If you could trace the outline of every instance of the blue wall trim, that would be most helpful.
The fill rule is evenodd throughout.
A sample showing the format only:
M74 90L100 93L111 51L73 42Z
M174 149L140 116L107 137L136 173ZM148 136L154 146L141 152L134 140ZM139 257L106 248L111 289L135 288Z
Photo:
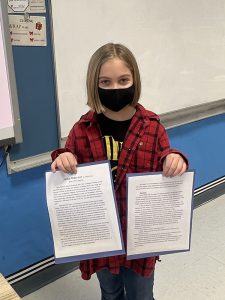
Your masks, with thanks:
M0 170L0 210L1 214L0 221L0 271L6 276L26 267L49 256L53 256L53 244L51 235L51 231L45 195L45 172L49 170L49 165L39 167L11 175L7 175L5 163ZM2 150L0 156L0 161L2 157Z
M224 157L225 149L225 140L224 136L225 130L225 114L215 116L171 129L168 130L168 133L172 147L177 148L187 155L190 164L190 168L196 169L195 189L225 175L225 161Z

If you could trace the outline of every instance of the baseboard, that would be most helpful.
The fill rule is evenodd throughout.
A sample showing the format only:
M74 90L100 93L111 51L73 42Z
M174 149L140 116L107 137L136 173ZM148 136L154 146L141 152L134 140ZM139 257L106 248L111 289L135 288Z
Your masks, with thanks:
M207 203L207 202L211 201L224 194L225 194L225 177L222 177L215 180L195 190L194 195L194 208L195 208Z
M23 279L11 284L14 289L21 298L37 290L67 274L77 269L79 264L80 263L77 262L73 263L68 263L57 265L55 265L49 266Z

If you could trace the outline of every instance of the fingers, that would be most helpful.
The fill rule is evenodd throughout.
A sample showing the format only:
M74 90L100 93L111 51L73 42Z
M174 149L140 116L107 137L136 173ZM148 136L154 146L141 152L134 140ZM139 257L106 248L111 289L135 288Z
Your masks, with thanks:
M75 173L76 167L75 157L71 154L70 156L69 153L66 155L60 155L59 157L58 168L64 172L71 173Z
M167 155L164 161L163 168L163 175L167 177L172 176L172 175L174 172L176 168L176 166L178 162L175 160L173 159L176 158L172 155L171 154Z
M167 177L171 177L179 175L182 175L186 170L187 166L184 160L180 155L175 153L168 154L164 161L163 166L163 175Z
M77 173L77 163L76 159L73 154L69 152L65 152L65 153L60 154L55 160L52 164L51 167L51 169L54 173L56 170L56 169L60 170L66 173Z
M74 156L72 156L71 159L69 159L67 158L69 165L69 172L72 173L77 173L77 162Z
M56 171L56 160L52 162L54 163L51 164L51 169L54 174Z
M181 172L177 174L180 176L184 173L185 173L186 169L187 171L187 166L185 162L184 162Z

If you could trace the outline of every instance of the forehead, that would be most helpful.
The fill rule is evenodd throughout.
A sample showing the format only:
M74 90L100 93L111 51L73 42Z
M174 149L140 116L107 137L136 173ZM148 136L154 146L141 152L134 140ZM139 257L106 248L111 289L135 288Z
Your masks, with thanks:
M127 74L132 75L131 70L129 69L124 61L118 58L114 58L110 59L103 64L100 69L100 72L99 76L103 76L110 77L115 75L116 76L120 76L124 74Z

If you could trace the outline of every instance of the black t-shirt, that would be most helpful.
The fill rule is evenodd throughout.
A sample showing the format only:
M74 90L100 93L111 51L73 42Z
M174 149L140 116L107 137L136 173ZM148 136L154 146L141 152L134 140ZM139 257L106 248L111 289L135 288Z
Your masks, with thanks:
M107 154L107 158L110 162L113 176L113 179L115 179L117 168L119 155L122 149L123 142L125 138L128 129L131 122L132 118L128 120L122 121L116 121L108 118L103 114L98 114L98 120L103 138L104 140L105 149Z

